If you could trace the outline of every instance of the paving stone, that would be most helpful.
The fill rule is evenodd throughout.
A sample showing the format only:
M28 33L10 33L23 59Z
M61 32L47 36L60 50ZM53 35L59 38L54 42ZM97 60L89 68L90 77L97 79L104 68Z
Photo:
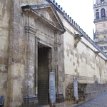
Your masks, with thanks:
M94 99L87 102L78 106L75 107L107 107L107 92L105 92L101 94Z

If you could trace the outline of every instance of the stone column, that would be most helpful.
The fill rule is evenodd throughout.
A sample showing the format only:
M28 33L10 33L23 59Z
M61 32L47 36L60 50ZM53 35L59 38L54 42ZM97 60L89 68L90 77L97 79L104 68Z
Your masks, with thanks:
M11 4L10 0L0 0L0 8L1 6L0 13L0 96L3 96L5 100L4 105L6 105L7 95L7 83L8 79L7 81L8 69L8 42L9 32L9 28L10 12L10 8Z
M38 95L38 39L36 37L35 42L35 68L36 66L35 71L35 92L36 90L35 94ZM37 95L37 97L38 97L38 96Z
M37 84L38 80L37 82L38 77L37 79L38 67L38 41L36 37L36 31L37 33L36 29L35 29L31 27L30 26L31 21L29 16L30 14L31 13L26 13L25 19L26 25L25 31L26 39L26 46L27 44L26 51L26 59L25 63L26 61L25 68L25 79L24 84L25 82L24 87L24 104L26 107L28 103L30 107L33 103L33 106L36 101L37 104L37 100L35 95L37 95ZM28 101L32 99L29 98L33 98L33 101L32 102ZM35 97L35 101L34 100Z
M26 95L29 96L33 97L34 96L36 91L35 88L35 75L36 77L35 73L36 75L35 69L36 65L36 61L35 56L36 58L35 50L36 46L35 48L35 36L29 33L28 37L28 41L27 45L28 43L27 48L28 46L27 50L26 65L26 77L25 81L26 89L24 90L27 90Z
M63 53L64 55L63 50L63 40L62 35L61 35L57 33L55 36L56 39L54 40L56 41L55 44L55 54L56 58L55 62L56 70L56 81L57 85L56 83L57 87L57 102L63 102L64 100L64 85L63 87L64 81L64 60Z
M23 83L24 77L25 65L24 67L25 59L25 39L23 26L21 18L21 9L19 5L19 1L15 0L11 0L12 3L11 8L11 13L10 18L11 16L10 23L10 27L9 44L9 53L8 70L8 79L7 94L8 94L7 103L6 107L17 107L21 106L21 105L23 101Z

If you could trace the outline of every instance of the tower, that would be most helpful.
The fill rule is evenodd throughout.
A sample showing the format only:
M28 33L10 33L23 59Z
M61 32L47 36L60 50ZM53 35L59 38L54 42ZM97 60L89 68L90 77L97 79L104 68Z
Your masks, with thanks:
M104 52L107 54L107 0L96 0L94 6L93 5L94 13L94 21L95 27L94 40L97 45L99 45L99 46L103 51Z

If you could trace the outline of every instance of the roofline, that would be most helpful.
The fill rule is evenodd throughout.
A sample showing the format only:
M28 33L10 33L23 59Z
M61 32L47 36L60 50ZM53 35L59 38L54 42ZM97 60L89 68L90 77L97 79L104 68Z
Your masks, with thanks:
M100 53L104 55L105 59L106 61L107 59L107 55L101 50L99 46L95 44L93 40L88 36L89 35L85 33L87 32L84 32L82 28L68 15L63 9L59 4L58 6L58 3L54 0L45 0L52 4L57 11L62 14L65 20L73 27L81 34L79 35L83 35L83 36L88 42L89 40L89 44L90 42Z
M44 18L39 15L36 14L38 13L34 11L33 7L38 6L36 5L25 5L21 6L22 9L22 10L26 11L24 10L29 11L27 10L31 11L36 15L42 19L53 27L62 33L66 32L65 31L64 27L62 22L60 21L62 25L59 25L63 28L61 29L60 29L55 26L51 23L50 23ZM46 5L44 6L50 7L52 6ZM38 8L37 7L37 9L38 9ZM57 15L57 17L58 17L58 16Z

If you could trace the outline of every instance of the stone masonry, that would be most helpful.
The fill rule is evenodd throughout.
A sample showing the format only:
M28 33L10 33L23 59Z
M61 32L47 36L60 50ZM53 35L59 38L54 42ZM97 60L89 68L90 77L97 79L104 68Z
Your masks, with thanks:
M40 105L45 104L49 105L51 101L50 102L49 95L49 78L50 72L55 72L56 103L63 102L67 100L75 100L74 95L73 86L73 82L76 77L78 85L79 100L84 100L92 97L90 93L94 95L106 90L107 76L107 57L105 53L101 51L101 50L88 36L72 18L62 9L60 5L59 5L53 0L0 0L0 46L0 96L3 96L5 100L4 107L22 107L26 106L27 107ZM98 90L94 87L103 87ZM92 91L96 90L96 92Z

